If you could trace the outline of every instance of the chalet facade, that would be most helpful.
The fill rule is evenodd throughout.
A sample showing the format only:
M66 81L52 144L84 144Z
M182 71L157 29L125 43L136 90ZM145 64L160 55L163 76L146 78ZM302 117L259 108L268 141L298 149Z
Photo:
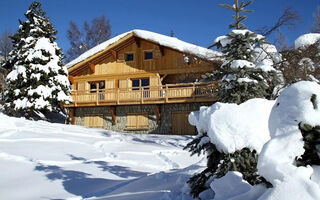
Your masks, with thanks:
M188 124L188 114L204 105L210 105L217 100L214 95L216 83L199 83L202 74L214 72L221 65L221 61L217 52L184 42L175 38L143 30L133 30L111 39L95 47L68 64L69 79L72 84L72 104L64 105L70 110L70 114L73 124L106 129L115 131L124 132L167 134L195 134L195 127Z

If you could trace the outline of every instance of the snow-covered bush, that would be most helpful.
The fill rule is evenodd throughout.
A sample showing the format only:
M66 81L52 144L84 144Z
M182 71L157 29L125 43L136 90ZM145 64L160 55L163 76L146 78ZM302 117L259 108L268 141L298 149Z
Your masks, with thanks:
M27 21L24 22L20 21L20 25L18 31L13 37L14 48L10 55L10 59L7 65L11 65L13 69L7 76L8 90L5 92L6 110L8 114L16 115L17 113L31 119L35 113L56 111L59 112L63 110L61 103L67 103L71 100L69 86L68 73L62 62L63 54L55 41L57 32L47 18L42 10L40 2L33 2L25 14Z
M320 86L313 82L301 81L290 86L281 92L272 110L269 120L269 127L271 138L269 142L264 145L259 157L258 166L259 173L267 179L273 186L260 198L261 200L282 199L300 200L301 199L320 199L320 178L319 180L320 171L320 112L319 108L320 104Z
M225 103L216 103L209 107L201 107L199 111L192 112L189 116L189 122L193 125L197 127L198 135L196 139L201 140L197 143L192 144L192 148L199 150L204 148L207 154L208 161L207 168L201 173L196 175L189 180L192 192L196 196L207 189L211 190L210 185L214 179L223 177L230 171L236 171L241 172L242 176L246 180L252 185L264 182L264 179L257 174L257 168L256 168L258 157L263 145L270 139L268 128L268 120L274 101L258 98L249 100L241 105ZM200 153L200 151L193 153Z
M306 81L301 81L290 86L282 91L276 101L261 99L251 99L239 105L235 104L217 103L209 107L201 107L199 111L193 112L189 115L189 122L197 127L198 133L206 133L203 137L199 134L197 138L201 138L198 148L204 145L214 147L212 152L208 157L208 167L201 173L189 179L200 185L191 184L191 192L198 192L200 199L216 199L220 200L231 199L261 200L288 199L298 200L303 199L320 199L320 85L314 82ZM247 178L256 176L272 184L268 185L262 184L254 186ZM258 162L254 162L251 155L255 150L259 155ZM253 164L257 164L258 170L249 171L247 167ZM236 170L226 172L225 168L232 168ZM242 152L242 156L236 157Z

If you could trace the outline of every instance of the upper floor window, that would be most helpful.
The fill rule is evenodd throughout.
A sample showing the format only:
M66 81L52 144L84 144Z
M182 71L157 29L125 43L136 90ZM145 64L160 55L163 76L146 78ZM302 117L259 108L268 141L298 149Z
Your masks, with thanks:
M125 61L133 61L134 59L134 54L132 53L128 53L126 54L125 55Z
M144 87L149 86L150 83L149 78L144 78L140 79L134 79L132 80L132 84L133 90L136 90L140 88L138 87ZM144 88L147 89L149 88Z
M101 90L105 89L105 81L97 81L95 82L90 82L90 91L92 92L96 92L98 89Z
M153 59L153 52L151 51L145 51L144 55L144 59L147 60L149 59Z

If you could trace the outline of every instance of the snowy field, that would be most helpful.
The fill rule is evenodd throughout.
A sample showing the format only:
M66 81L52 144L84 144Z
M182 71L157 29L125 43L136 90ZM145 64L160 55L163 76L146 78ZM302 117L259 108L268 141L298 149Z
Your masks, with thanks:
M0 200L24 200L93 199L143 200L190 199L188 195L183 194L186 180L193 174L199 171L206 163L196 156L190 157L190 153L181 149L190 141L192 137L182 136L142 135L124 134L76 126L49 123L42 121L35 122L10 117L0 114Z

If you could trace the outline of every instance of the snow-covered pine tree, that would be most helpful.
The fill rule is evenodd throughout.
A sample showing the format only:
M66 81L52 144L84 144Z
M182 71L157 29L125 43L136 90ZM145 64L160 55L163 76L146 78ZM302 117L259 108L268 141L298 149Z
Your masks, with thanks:
M55 41L57 32L49 21L39 2L33 2L25 14L27 20L24 22L20 20L20 25L16 34L12 36L14 48L10 54L10 60L6 65L10 65L14 68L7 76L8 89L5 93L5 109L8 114L23 116L27 118L32 118L41 112L42 113L63 111L62 103L68 103L71 99L70 95L69 82L67 75L68 73L63 63L63 53Z
M234 103L239 104L253 98L263 98L272 99L274 87L279 84L277 72L271 65L273 61L267 50L273 45L266 44L264 37L248 30L242 21L248 17L239 15L243 12L253 12L245 8L254 1L245 2L243 1L239 4L239 0L235 0L233 5L221 4L220 6L233 10L236 14L232 17L236 20L228 26L231 28L237 28L226 35L218 37L215 41L215 46L225 54L226 59L220 70L209 76L210 80L220 81L219 90L218 89L219 102L228 103ZM195 197L199 197L199 194L210 188L210 184L213 179L223 177L229 171L237 171L241 173L246 181L253 185L265 182L265 179L257 174L257 170L258 152L246 148L240 149L230 155L223 152L218 151L215 145L211 143L206 133L198 133L198 136L185 147L193 154L197 154L206 153L207 157L207 168L199 174L190 178L188 182L191 188L191 194Z

